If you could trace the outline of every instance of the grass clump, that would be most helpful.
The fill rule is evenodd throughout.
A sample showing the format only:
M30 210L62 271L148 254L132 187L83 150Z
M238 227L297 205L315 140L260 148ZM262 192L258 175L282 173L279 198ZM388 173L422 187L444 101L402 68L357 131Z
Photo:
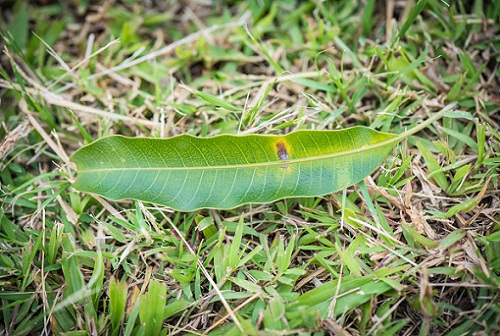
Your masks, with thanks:
M3 52L0 58L1 139L0 189L0 333L8 335L54 334L85 335L247 334L252 335L356 335L421 334L450 335L499 333L500 211L499 175L500 129L498 63L500 9L497 2L459 1L449 4L437 1L355 2L280 1L211 3L198 2L100 1L96 3L74 0L71 4L7 2L0 6ZM137 201L110 202L97 196L80 193L72 188L75 170L68 158L76 149L93 140L111 134L160 137L188 134L205 137L221 134L282 134L301 129L338 129L362 124L385 132L402 133L451 103L457 103L454 118L446 117L398 145L380 169L363 182L342 192L317 198L291 199L221 211L207 209L186 213Z

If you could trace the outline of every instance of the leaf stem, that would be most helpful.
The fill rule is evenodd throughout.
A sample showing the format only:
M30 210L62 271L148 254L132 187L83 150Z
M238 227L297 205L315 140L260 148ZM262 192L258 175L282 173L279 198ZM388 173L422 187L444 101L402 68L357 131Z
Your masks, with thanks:
M416 126L392 139L389 140L389 142L400 141L426 128L430 125L436 121L440 119L447 113L454 109L457 105L457 104L458 103L454 102L447 105L440 111L417 126Z

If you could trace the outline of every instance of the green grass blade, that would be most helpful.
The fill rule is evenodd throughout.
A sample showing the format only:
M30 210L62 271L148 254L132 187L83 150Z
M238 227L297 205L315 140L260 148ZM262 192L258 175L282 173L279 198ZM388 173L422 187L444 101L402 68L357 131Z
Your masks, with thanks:
M109 311L111 323L112 333L114 335L118 335L120 331L120 324L122 320L124 315L127 297L127 283L119 281L113 277L110 279L109 290Z
M148 288L148 292L141 297L139 312L139 317L144 335L159 336L162 328L167 297L167 290L166 286L155 280L150 282Z
M426 6L428 2L428 0L419 0L416 5L412 10L410 13L409 17L407 19L404 23L400 31L396 37L392 42L391 45L394 45L395 42L403 37L416 19L419 14L423 11Z

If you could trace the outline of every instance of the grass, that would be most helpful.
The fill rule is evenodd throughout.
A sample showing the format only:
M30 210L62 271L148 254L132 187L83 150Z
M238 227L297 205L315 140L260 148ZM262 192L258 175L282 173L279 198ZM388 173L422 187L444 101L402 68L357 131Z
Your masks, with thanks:
M203 335L393 335L492 335L500 333L500 200L499 183L500 161L499 37L500 3L483 1L413 1L317 2L313 1L209 2L196 1L168 2L102 0L96 4L75 0L70 4L8 1L0 6L3 52L0 58L1 139L0 148L0 334L11 335ZM316 198L288 199L265 205L249 205L222 211L208 209L186 213L137 201L113 202L72 189L75 171L68 157L80 146L107 135L167 137L185 133L205 137L221 134L282 134L301 129L339 129L362 124L385 132L402 133L451 103L456 103L460 118L445 117L401 143L379 169L361 183L341 192Z

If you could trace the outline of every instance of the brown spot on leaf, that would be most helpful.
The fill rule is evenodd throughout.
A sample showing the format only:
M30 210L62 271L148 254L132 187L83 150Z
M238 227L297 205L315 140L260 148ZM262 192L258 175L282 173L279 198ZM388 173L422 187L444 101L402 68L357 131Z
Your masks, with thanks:
M285 144L283 141L280 141L276 143L277 155L280 161L281 160L287 160L289 159L289 155ZM288 165L283 165L285 166L281 166L281 168L288 168Z

